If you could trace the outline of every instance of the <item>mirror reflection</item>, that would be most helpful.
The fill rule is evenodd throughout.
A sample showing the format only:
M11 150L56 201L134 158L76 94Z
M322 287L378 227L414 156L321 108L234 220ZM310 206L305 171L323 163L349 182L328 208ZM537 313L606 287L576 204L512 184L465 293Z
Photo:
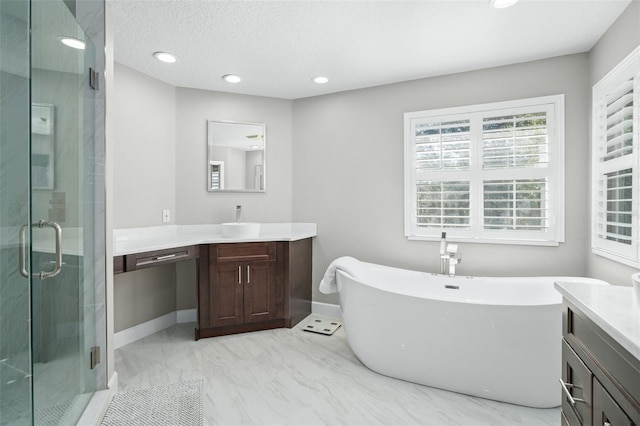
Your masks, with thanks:
M246 123L222 121L208 121L207 132L207 188L209 192L228 191L265 192L265 173L266 125L261 123Z

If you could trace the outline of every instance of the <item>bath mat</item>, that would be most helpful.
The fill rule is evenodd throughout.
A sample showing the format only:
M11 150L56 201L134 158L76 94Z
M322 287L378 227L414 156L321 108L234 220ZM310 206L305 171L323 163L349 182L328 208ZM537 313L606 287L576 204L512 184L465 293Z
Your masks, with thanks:
M307 324L303 326L303 330L316 333L327 335L332 335L342 324L342 322L334 320L326 319L312 318Z
M101 426L162 425L199 426L203 424L202 391L202 380L198 379L144 389L123 392L115 395L102 421Z

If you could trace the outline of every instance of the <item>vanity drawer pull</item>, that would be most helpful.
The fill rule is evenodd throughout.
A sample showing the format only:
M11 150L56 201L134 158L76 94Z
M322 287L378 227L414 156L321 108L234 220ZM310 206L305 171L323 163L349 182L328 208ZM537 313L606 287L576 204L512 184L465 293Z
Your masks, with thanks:
M569 400L570 404L575 407L577 402L580 402L585 403L587 402L583 399L578 398L574 398L571 394L568 388L570 387L573 388L580 388L570 383L566 383L561 379L559 379L560 384L561 382L562 389L565 394Z
M195 257L196 249L194 246L187 246L189 247L160 250L152 252L147 252L124 255L124 270L128 272L133 270L156 266L165 263L172 263L193 258Z
M178 255L174 253L172 254L161 256L156 257L155 260L159 261L173 258L177 256Z
M241 275L242 277L242 266L238 266L238 284L242 285Z

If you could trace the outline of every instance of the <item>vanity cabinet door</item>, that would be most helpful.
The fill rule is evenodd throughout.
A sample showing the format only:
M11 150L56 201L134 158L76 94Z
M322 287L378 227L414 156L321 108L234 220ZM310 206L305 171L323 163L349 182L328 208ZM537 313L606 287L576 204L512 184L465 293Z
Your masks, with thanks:
M213 246L210 271L210 327L218 327L250 323L255 323L284 318L284 288L278 266L276 244L271 242L265 243L244 243L222 244Z
M563 389L562 400L562 412L566 421L571 425L579 426L592 424L591 410L592 404L591 398L592 394L592 385L593 377L592 373L579 358L567 343L563 339L562 346L562 359L563 363L562 372Z
M283 286L278 283L277 276L277 268L276 262L269 261L263 262L250 262L244 265L245 278L244 291L244 321L248 323L265 321L284 317L283 302L284 297Z
M604 388L598 380L594 379L593 388L593 426L634 426L634 424L606 390Z
M209 299L210 317L210 327L216 327L240 324L244 322L242 268L243 264L239 262L229 262L216 264L210 268L210 295Z

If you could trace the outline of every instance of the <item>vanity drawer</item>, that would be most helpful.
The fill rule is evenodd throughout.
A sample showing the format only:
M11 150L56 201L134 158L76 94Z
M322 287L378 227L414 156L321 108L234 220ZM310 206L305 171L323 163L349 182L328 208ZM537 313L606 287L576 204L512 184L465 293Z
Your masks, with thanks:
M567 423L572 426L591 425L592 389L592 373L563 339L562 346L562 382L564 383L562 393L562 412Z
M210 252L210 261L213 263L230 262L247 261L276 261L276 242L255 242L253 243L234 243L212 244Z
M196 257L196 246L188 246L186 247L181 247L127 255L124 255L125 271L129 272L134 270L157 266L163 264L173 263L194 258Z

